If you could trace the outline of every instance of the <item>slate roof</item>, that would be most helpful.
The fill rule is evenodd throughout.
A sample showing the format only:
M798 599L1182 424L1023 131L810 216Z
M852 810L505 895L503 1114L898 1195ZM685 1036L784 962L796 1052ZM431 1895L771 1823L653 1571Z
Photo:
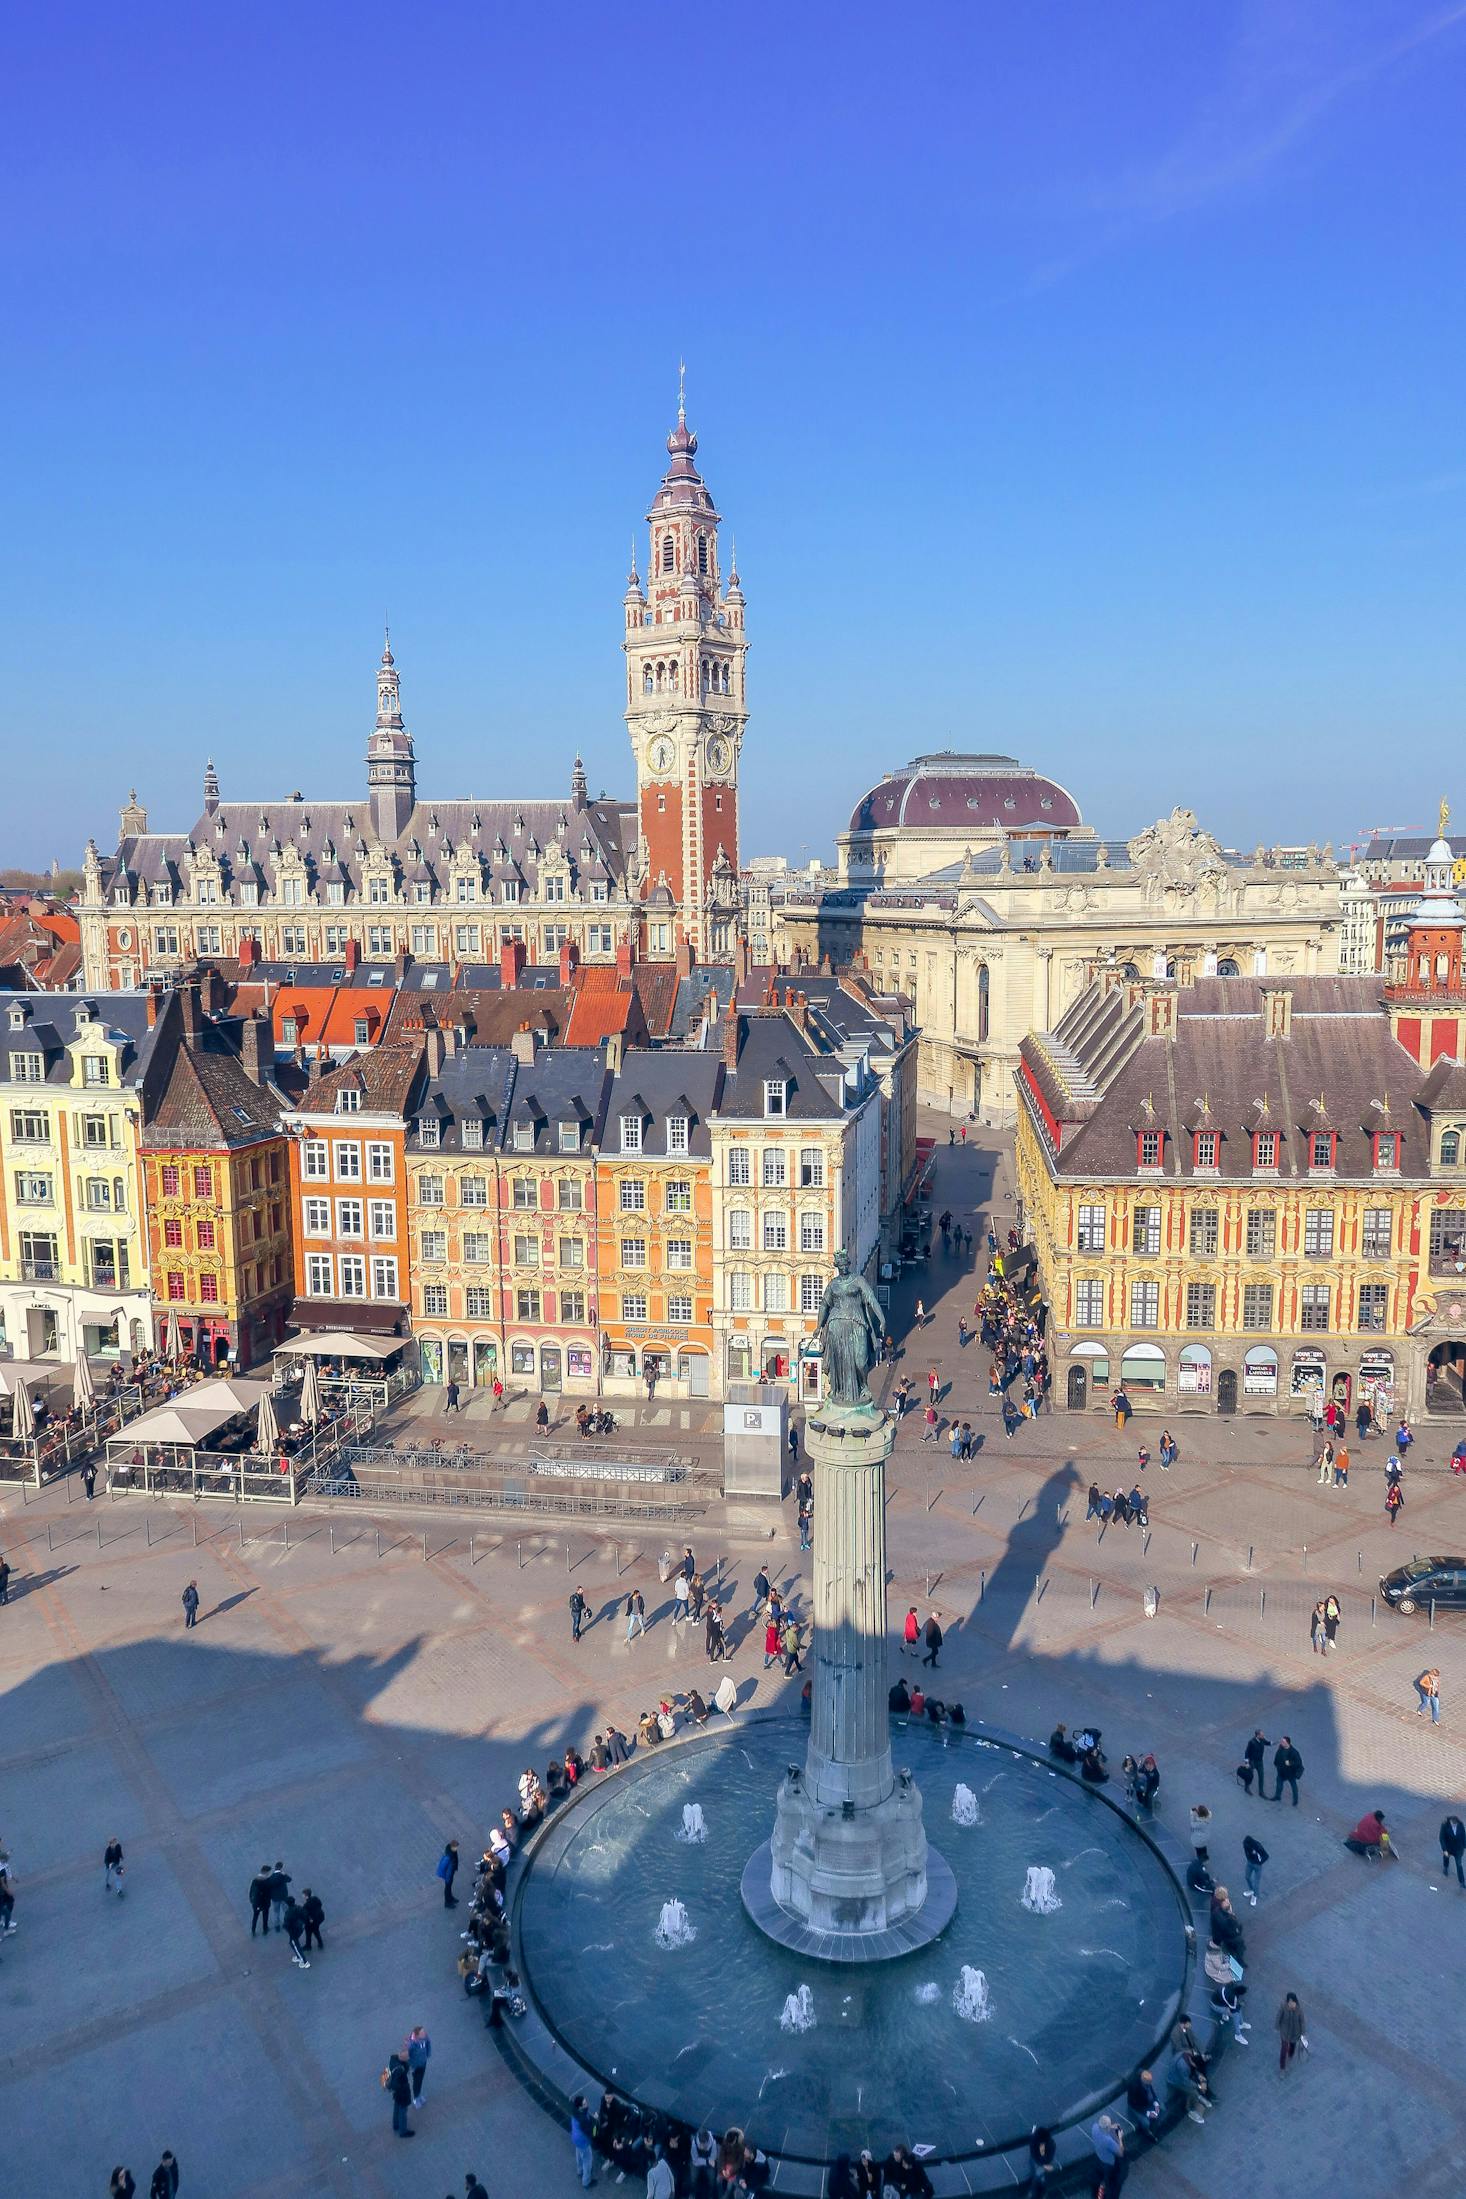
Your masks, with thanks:
M612 1088L605 1113L605 1138L608 1157L615 1158L619 1149L621 1116L634 1111L642 1116L642 1157L677 1159L668 1145L667 1121L681 1115L689 1121L687 1153L694 1158L707 1158L712 1150L708 1119L719 1109L725 1074L721 1056L708 1052L629 1050Z
M387 1041L411 1039L413 1025L420 1020L426 1027L463 1028L477 1047L507 1046L515 1032L526 1026L552 1042L562 1037L569 1026L574 994L558 985L539 992L516 989L462 987L435 997L414 993L399 993L388 1016Z
M122 1084L129 1087L141 1079L158 1044L159 1024L148 1024L149 996L143 992L109 992L95 996L11 991L0 994L0 1082L13 1080L12 1053L44 1054L46 1083L69 1083L71 1065L66 1051L84 1021L95 1021L123 1043L119 1066ZM20 1027L12 1030L12 1011L20 1011Z
M312 1077L297 1103L300 1113L335 1115L338 1093L352 1091L360 1095L358 1113L406 1115L424 1066L424 1042L420 1037L414 1041L388 1042L354 1053L341 1063L322 1065Z
M578 806L575 799L417 800L398 840L380 843L366 790L353 801L222 801L207 807L187 832L126 835L102 865L104 894L111 901L120 883L152 902L152 888L162 884L181 897L198 852L219 858L224 899L235 903L240 883L253 883L264 896L274 891L278 858L289 848L304 857L312 887L330 881L344 884L350 901L360 892L362 857L383 844L400 882L431 883L439 906L453 901L454 855L465 848L477 859L483 890L514 881L532 897L537 894L540 860L551 847L562 849L572 868L572 891L587 890L597 882L619 892L638 841L635 804L602 799Z
M551 1155L559 1152L559 1124L575 1120L581 1127L580 1152L589 1153L598 1134L610 1075L598 1050L561 1046L538 1050L532 1062L518 1064L507 1108L508 1133L503 1140L503 1150ZM532 1149L517 1145L514 1126L528 1122L535 1134Z
M822 1064L822 1059L796 1027L792 1015L781 1010L738 1014L737 1069L726 1073L719 1112L721 1119L766 1121L764 1081L781 1078L787 1083L785 1119L830 1121L843 1115L843 1071L838 1063Z
M1287 980L1205 979L1175 993L1175 1036L1152 1035L1150 996L1142 993L1131 1003L1124 987L1092 985L1049 1032L1025 1037L1020 1049L1022 1070L1064 1131L1054 1168L1065 1178L1146 1180L1138 1165L1137 1132L1154 1126L1165 1134L1163 1176L1212 1182L1253 1181L1251 1131L1261 1125L1278 1132L1280 1179L1308 1177L1308 1134L1317 1127L1337 1130L1336 1177L1375 1180L1371 1133L1388 1126L1402 1138L1400 1174L1408 1178L1425 1175L1426 1136L1418 1106L1424 1082L1419 1066L1391 1034L1378 979L1335 976ZM1285 1038L1266 1035L1266 996L1277 991L1292 995L1290 1030ZM1193 1131L1212 1127L1220 1133L1219 1169L1195 1169Z

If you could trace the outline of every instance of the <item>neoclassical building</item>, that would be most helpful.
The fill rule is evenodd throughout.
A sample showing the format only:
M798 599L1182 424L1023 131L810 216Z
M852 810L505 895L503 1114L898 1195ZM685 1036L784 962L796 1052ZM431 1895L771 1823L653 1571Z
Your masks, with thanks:
M1180 808L1126 843L1098 839L1065 789L1005 758L946 756L920 759L861 799L840 842L840 871L833 885L795 879L772 895L773 942L780 959L863 966L879 987L910 997L920 1029L919 1096L930 1104L1010 1123L1020 1044L1030 1030L1048 1030L1096 977L1111 969L1130 979L1334 974L1339 968L1340 875L1328 849L1287 856L1258 847L1250 857L1224 848Z
M118 845L107 857L88 843L79 913L85 989L124 990L211 960L235 960L250 941L262 960L330 965L352 944L367 960L495 964L505 943L522 942L530 963L553 963L568 942L584 961L610 961L628 938L643 959L670 961L684 939L700 960L732 955L738 914L738 772L746 714L744 598L735 569L721 581L717 511L695 464L697 444L680 403L666 471L648 514L647 581L633 565L623 599L624 703L636 775L633 799L592 798L578 757L563 796L434 799L418 791L416 744L404 721L398 668L388 641L376 671L376 720L367 742L365 787L337 799L229 799L211 761L204 770L202 811L188 830L156 833L134 793L121 812Z

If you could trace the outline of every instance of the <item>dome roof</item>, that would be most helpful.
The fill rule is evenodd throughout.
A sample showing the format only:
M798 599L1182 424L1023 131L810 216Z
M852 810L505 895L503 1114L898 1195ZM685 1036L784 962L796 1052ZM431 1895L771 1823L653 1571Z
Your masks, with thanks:
M861 799L851 815L849 831L860 832L898 828L914 832L926 830L992 830L1015 833L1071 830L1083 824L1081 814L1071 795L1057 783L1008 756L947 752L922 756L887 777Z

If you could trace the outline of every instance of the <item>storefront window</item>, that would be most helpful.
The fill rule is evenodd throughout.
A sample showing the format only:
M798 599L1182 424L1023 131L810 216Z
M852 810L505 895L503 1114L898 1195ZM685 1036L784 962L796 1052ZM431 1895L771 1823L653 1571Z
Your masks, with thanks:
M1212 1368L1211 1353L1207 1347L1188 1345L1181 1352L1178 1373L1178 1393L1182 1395L1210 1395L1212 1387Z
M1121 1382L1128 1389L1140 1389L1162 1393L1165 1388L1165 1360L1163 1352L1157 1346L1135 1346L1125 1354L1121 1366Z
M510 1352L511 1371L517 1375L534 1376L536 1369L536 1351L533 1343L521 1341L511 1343Z
M567 1351L567 1370L568 1378L574 1380L589 1380L593 1378L593 1354L589 1349L578 1347L570 1347Z
M1291 1373L1291 1394L1295 1399L1308 1397L1315 1391L1321 1392L1324 1384L1325 1363L1322 1353L1300 1351L1294 1355Z
M441 1339L424 1336L420 1341L420 1350L422 1377L424 1384L439 1385L443 1383L443 1345Z
M1243 1369L1243 1394L1276 1396L1278 1384L1278 1361L1275 1353L1267 1347L1254 1347L1245 1354Z

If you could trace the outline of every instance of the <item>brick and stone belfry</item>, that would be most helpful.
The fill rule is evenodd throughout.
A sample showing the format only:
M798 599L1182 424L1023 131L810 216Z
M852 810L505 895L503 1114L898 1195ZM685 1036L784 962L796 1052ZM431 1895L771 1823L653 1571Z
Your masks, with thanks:
M648 517L647 579L638 572L635 551L625 593L626 714L637 774L641 894L647 910L643 947L654 956L669 955L684 936L700 959L726 959L734 948L737 919L738 767L746 713L744 600L735 565L722 585L717 509L696 467L697 437L687 426L684 398L679 394L677 425L668 439L669 464Z

